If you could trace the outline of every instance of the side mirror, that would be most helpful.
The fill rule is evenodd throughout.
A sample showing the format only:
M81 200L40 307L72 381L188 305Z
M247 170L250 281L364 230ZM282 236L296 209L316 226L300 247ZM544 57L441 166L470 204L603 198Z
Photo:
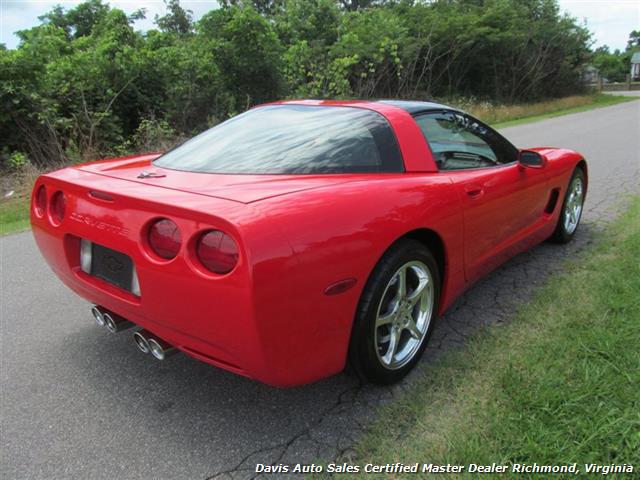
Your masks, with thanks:
M531 150L524 150L520 151L518 160L521 165L528 168L542 168L546 166L547 161L545 157L539 153Z

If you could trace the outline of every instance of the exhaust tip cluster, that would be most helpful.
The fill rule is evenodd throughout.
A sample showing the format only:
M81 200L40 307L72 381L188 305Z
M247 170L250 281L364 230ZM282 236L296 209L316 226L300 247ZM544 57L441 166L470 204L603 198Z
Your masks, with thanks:
M115 333L128 329L134 326L133 323L117 315L97 306L92 306L91 312L96 322L99 326L107 328L108 332Z
M109 332L114 333L128 329L134 326L133 323L125 319L114 314L108 313L103 313L103 317L105 322L105 326Z
M159 360L163 360L177 352L177 349L167 342L155 336L146 330L139 330L133 334L134 341L141 352L146 354L151 353L153 357ZM104 327L111 333L116 333L134 327L133 323L101 307L95 305L91 308L91 312L96 322L99 326Z
M162 361L172 354L177 353L177 349L163 340L153 336L154 335L145 330L141 330L134 333L134 340L139 349L145 354L150 353L155 358Z
M139 332L135 332L133 336L136 344L141 351L146 354L150 352L150 347L146 337Z
M105 321L104 316L102 312L96 305L91 308L91 312L96 322L99 326L104 327L105 325Z

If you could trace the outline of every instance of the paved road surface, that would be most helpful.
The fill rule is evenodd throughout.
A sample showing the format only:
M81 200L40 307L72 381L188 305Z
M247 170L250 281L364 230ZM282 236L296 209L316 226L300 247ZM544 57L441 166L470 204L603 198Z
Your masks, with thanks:
M640 90L632 90L628 91L603 91L602 93L621 96L633 96L635 97L640 96Z
M249 478L256 462L302 462L348 455L350 446L380 404L405 387L417 373L395 389L358 385L353 378L343 375L309 386L281 391L229 374L180 355L161 363L139 353L128 334L110 335L98 328L90 317L88 304L71 293L53 276L36 249L30 232L1 238L1 393L2 477L6 479L172 479ZM506 129L504 133L520 146L548 145L572 148L584 153L590 162L590 189L582 227L574 243L567 247L545 244L517 257L469 291L439 322L420 369L425 374L440 354L464 344L465 338L479 326L509 321L514 302L524 300L560 263L590 242L591 233L619 210L623 193L640 191L640 101Z

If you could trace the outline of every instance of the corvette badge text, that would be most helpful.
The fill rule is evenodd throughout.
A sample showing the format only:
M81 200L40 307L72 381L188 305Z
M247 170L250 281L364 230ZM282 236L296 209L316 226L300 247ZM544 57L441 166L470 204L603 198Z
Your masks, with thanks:
M99 230L104 230L110 233L126 236L129 231L126 227L105 222L94 217L90 215L84 215L76 212L72 212L70 216L71 220L86 224Z
M516 473L557 474L562 475L587 473L592 475L627 474L635 473L634 466L630 464L585 464L581 466L577 464L547 465L518 463L510 464L496 464L485 465L470 463L465 465L420 463L405 464L401 463L389 464L373 464L369 463L364 465L345 463L331 463L327 465L311 464L280 464L272 465L257 463L255 467L255 473L271 474L292 473L306 474L313 473L330 473L334 474L347 473L365 473L378 474L382 473L395 474L399 473L408 474L425 474L453 473L500 474Z

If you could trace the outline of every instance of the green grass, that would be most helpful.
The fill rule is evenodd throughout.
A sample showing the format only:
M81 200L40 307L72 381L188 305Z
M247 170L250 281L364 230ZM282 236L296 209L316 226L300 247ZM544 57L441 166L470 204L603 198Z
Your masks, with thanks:
M594 95L579 97L569 97L567 98L586 99L583 101L576 101L574 105L561 99L537 104L517 106L511 113L508 106L502 117L498 111L498 116L494 121L483 119L481 115L477 116L482 120L485 120L495 128L504 128L543 120L564 115L581 112L602 107L610 106L631 101L635 101L639 99L638 97L632 97L617 95L612 95L599 93Z
M640 198L635 198L628 213L608 229L596 246L570 263L564 273L555 277L516 316L509 326L493 326L475 336L464 350L451 353L440 363L427 367L426 375L415 382L398 398L378 412L378 418L356 448L356 464L419 463L448 464L505 464L520 463L550 465L578 463L582 478L587 477L584 464L634 464L635 471L633 475L609 474L606 478L637 478L640 467L640 260ZM507 473L499 478L550 478L544 475ZM477 474L439 474L436 478L480 478ZM348 478L376 478L361 473ZM403 478L386 474L377 478ZM499 475L485 475L481 478L494 478Z
M4 235L21 231L28 229L30 225L29 216L29 207L30 203L28 197L21 197L13 199L5 200L0 201L0 235Z

